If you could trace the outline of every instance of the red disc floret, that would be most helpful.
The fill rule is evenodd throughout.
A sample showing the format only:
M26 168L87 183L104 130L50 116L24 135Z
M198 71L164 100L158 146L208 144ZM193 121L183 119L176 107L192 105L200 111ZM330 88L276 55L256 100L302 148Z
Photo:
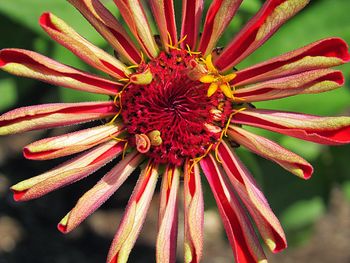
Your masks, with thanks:
M168 53L161 53L158 58L140 67L139 71L143 72L147 66L152 73L153 79L151 83L147 85L141 85L131 84L126 87L122 95L121 102L123 107L122 114L123 119L131 138L129 143L135 144L135 135L140 134L146 134L156 130L160 132L162 143L156 146L152 146L146 154L156 162L161 163L171 163L177 165L181 165L186 158L195 158L205 154L209 146L216 142L220 136L220 132L214 130L210 128L213 121L212 109L217 108L221 94L215 95L209 98L207 95L207 86L198 81L190 80L186 73L187 66L194 56L183 50L172 50Z

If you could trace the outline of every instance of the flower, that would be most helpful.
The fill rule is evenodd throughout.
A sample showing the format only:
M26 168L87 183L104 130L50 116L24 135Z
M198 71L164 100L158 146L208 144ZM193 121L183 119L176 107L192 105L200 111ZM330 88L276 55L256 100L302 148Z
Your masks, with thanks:
M63 103L23 107L0 115L0 136L38 129L71 125L102 119L108 122L95 127L37 141L24 147L24 156L29 159L44 160L80 153L74 158L47 172L12 186L15 200L22 201L33 199L86 177L112 160L119 158L119 162L93 187L80 198L76 205L58 224L58 229L64 233L72 231L111 196L137 167L142 167L141 174L109 251L107 262L126 262L142 226L160 174L162 182L156 255L157 262L174 262L177 236L178 192L181 177L183 177L185 226L184 262L200 262L203 249L203 223L204 207L200 169L208 181L217 203L236 262L266 262L266 257L252 225L253 220L268 248L275 253L287 247L285 236L281 226L253 177L236 155L234 147L240 145L265 158L273 161L292 173L304 179L309 179L314 169L307 161L272 141L245 130L245 126L257 127L313 142L331 145L350 143L350 117L323 117L255 108L251 103L301 94L321 93L341 87L344 82L342 72L330 68L348 62L350 58L347 44L339 38L327 38L248 68L235 71L231 69L263 44L286 21L308 4L309 0L267 0L261 9L224 49L215 49L216 43L240 6L242 0L213 0L206 15L201 37L199 31L203 8L203 0L183 0L183 12L181 34L177 33L172 0L152 0L148 1L159 29L159 38L152 33L141 1L122 0L114 1L137 43L133 41L115 17L97 0L69 0L110 44L117 53L117 58L94 46L52 13L44 13L40 18L40 24L50 37L71 51L88 64L109 75L110 79L90 74L62 64L34 52L20 49L4 49L0 51L0 67L5 71L20 76L33 78L53 84L83 91L109 95L114 99L105 102Z

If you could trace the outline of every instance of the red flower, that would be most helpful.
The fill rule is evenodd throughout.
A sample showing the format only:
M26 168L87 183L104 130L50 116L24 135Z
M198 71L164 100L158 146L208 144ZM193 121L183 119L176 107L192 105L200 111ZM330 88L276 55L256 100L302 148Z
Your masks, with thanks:
M214 47L243 0L214 0L208 9L201 37L199 31L203 8L203 0L183 0L183 12L181 34L177 33L172 0L149 1L160 35L158 39L152 32L140 0L115 0L116 5L138 43L134 43L120 24L98 0L69 0L110 44L118 54L118 59L91 44L53 14L45 12L40 19L40 25L54 39L87 63L109 75L111 79L102 78L64 65L31 51L16 49L0 50L0 67L7 72L78 90L113 96L114 101L100 102L48 104L20 108L4 114L0 117L0 135L6 135L38 129L71 125L105 118L109 123L92 128L41 140L26 146L23 153L27 159L46 160L83 152L73 159L47 172L12 186L15 200L23 201L39 197L54 190L84 178L114 159L120 158L119 163L79 200L75 207L61 220L57 228L64 233L70 232L109 198L138 166L144 163L141 174L111 247L107 262L126 262L142 226L155 189L159 171L163 171L156 258L158 262L175 262L177 235L178 191L181 175L184 178L185 236L185 262L199 262L202 255L204 206L201 185L200 168L207 179L212 190L237 262L266 262L266 258L246 211L250 214L267 246L275 253L287 247L284 232L254 179L236 155L230 144L239 145L277 163L290 172L304 179L309 179L314 169L308 162L274 142L245 130L244 126L253 126L322 144L336 145L350 143L350 117L322 117L254 108L251 103L301 94L325 92L342 86L345 81L341 72L330 68L348 62L350 57L346 43L338 38L325 39L251 67L234 72L230 69L256 50L287 20L293 16L307 4L309 0L267 0L262 8L223 50Z

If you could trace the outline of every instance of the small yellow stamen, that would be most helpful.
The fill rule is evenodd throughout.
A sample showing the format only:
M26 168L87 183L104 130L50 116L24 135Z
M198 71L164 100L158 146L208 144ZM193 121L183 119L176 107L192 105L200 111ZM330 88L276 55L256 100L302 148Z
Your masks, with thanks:
M190 174L194 166L198 163L204 158L208 155L213 146L213 144L210 144L205 153L202 155L198 157L191 159L192 163L189 169L188 173Z
M181 39L178 41L176 45L173 45L170 33L168 32L167 32L169 40L169 43L165 45L168 47L172 49L178 50L182 50L178 47L187 37L187 35L186 35Z
M225 126L221 133L220 137L216 145L215 150L215 154L216 160L220 163L222 163L218 155L218 148L222 141L224 136L227 137L227 131L229 127L229 125L234 115L247 109L247 108L244 107L237 110L235 110L231 113Z
M128 66L127 69L132 69L137 68L140 66L136 64L134 65Z
M118 141L119 142L125 142L124 149L123 147L122 159L126 158L125 157L126 152L128 145L128 140L127 140L123 138L119 138L113 135L109 135L109 137L110 137L114 140Z
M172 181L173 175L172 177L173 173L173 169L169 170L168 171L167 179L168 181L168 189L171 189Z
M184 42L187 37L187 36L186 34L183 38L178 41L177 45L182 44L180 43Z
M126 87L130 85L131 84L130 82L125 85L124 86L120 92L118 92L114 98L113 102L116 107L119 107L119 109L115 116L107 123L109 124L113 124L120 114L122 110L122 104L121 99L123 91L127 88ZM118 104L117 102L118 100Z
M172 39L170 34L167 30L167 32L169 43L168 44L169 46L173 46Z
M187 44L186 43L187 53L192 56L193 55L200 55L201 53L202 52L196 51L192 51L189 45Z

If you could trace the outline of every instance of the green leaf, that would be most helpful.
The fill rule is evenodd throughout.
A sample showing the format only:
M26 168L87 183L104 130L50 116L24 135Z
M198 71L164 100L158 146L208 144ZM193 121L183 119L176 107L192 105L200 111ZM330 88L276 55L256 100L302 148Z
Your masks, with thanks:
M293 230L297 230L305 227L312 224L319 218L323 215L326 209L324 203L320 197L316 197L309 200L302 200L295 203L285 210L280 218L281 218L281 222L285 229L289 231Z
M59 91L60 101L68 103L79 102L98 101L104 101L108 100L108 96L107 95L95 94L87 92L80 91L61 87L60 86Z
M0 103L0 111L3 111L10 108L16 103L17 99L17 94L15 81L12 79L1 79L0 82L0 92L1 96Z
M342 188L345 196L348 201L350 201L350 181L346 181L345 183L344 181Z
M0 13L16 21L22 25L43 36L46 36L46 34L39 25L38 20L42 13L49 11L61 18L73 27L75 30L95 44L100 45L106 42L99 35L75 8L66 1L48 0L43 1L41 0L15 0L17 1L9 0L1 0L0 9Z

